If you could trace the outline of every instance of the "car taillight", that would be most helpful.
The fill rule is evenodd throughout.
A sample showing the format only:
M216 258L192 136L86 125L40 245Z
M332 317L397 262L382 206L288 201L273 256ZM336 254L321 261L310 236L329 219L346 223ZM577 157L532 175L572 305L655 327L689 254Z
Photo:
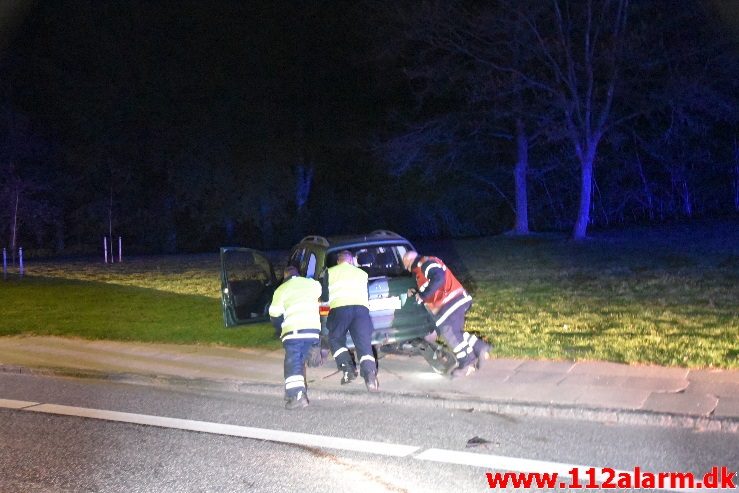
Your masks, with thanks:
M319 315L322 316L328 316L328 315L330 311L330 307L327 305L320 305L319 308Z

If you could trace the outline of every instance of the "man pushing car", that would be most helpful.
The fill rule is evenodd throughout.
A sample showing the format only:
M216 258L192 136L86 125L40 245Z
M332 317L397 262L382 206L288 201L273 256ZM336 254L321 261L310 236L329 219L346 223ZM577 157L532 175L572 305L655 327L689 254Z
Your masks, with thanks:
M472 303L472 298L440 258L428 256L420 256L416 251L410 250L403 255L404 268L415 275L417 288L411 288L408 293L409 298L414 296L419 304L423 303L433 317L437 332L454 354L457 361L457 367L451 371L452 376L468 376L481 366L482 362L489 359L490 345L474 335L464 331L465 315Z

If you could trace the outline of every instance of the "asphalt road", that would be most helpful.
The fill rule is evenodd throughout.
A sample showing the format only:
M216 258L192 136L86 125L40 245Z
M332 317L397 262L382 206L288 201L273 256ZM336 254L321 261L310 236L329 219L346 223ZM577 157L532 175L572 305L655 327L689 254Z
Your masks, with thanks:
M641 426L611 426L593 423L411 407L378 402L364 405L338 400L313 400L310 407L299 412L283 410L283 401L273 396L177 390L93 380L23 375L0 374L0 400L51 404L71 407L70 414L99 413L93 418L0 407L0 492L165 492L316 491L469 492L490 490L485 474L494 469L469 463L494 456L501 459L505 471L512 458L546 461L533 465L543 471L561 464L601 467L630 471L637 465L644 471L690 471L701 475L713 466L728 466L735 471L739 465L739 441L736 434ZM104 410L125 413L119 423L99 418ZM187 427L202 427L206 422L212 432L192 432ZM153 420L158 426L135 424L136 419ZM262 439L248 438L257 432L268 434ZM392 455L399 448L414 451ZM277 431L302 433L280 435Z

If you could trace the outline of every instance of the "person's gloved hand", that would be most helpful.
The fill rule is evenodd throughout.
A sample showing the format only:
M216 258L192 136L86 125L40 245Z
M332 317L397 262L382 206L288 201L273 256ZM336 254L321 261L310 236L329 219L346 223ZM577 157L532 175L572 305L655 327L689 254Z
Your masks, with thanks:
M415 298L416 303L420 305L424 302L419 292L416 288L409 288L407 292L408 297L409 299L414 298Z
M282 330L282 323L284 320L284 316L280 316L278 317L270 317L270 319L274 329L274 337L278 339L280 338Z
M323 365L323 360L321 352L321 348L320 343L316 343L310 347L307 355L306 362L308 367L319 367Z

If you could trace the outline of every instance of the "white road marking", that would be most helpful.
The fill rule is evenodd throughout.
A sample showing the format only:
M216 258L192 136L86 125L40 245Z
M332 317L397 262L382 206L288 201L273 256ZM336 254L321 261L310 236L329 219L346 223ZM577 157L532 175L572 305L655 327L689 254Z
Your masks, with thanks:
M583 482L583 477L589 466L577 465L494 455L431 448L415 455L415 459L481 467L504 471L534 472L543 473L556 473L560 476L567 477L572 477L571 470L576 467L580 473L579 481ZM606 479L606 476L596 474L596 479L599 483ZM624 471L615 470L616 475Z
M388 456L406 457L417 451L420 447L310 434L208 422L167 417L68 406L0 400L0 407L52 414L81 417L183 430L255 439L317 447L370 453Z
M14 400L0 399L0 408L18 409L22 409L31 406L37 405L40 403L34 402L20 401Z
M587 481L583 474L590 466L579 465L478 453L430 448L417 453L422 447L293 432L149 415L15 400L0 399L0 408L87 418L230 436L332 449L369 453L387 456L408 457L419 460L485 468L491 470L531 473L556 473L562 477L571 477L571 470L576 467L580 472L580 482ZM662 489L662 491L673 491L684 492L693 491L705 493L709 492L726 491L717 489ZM598 474L595 479L600 483L606 478L602 474ZM615 470L616 476L625 471Z

